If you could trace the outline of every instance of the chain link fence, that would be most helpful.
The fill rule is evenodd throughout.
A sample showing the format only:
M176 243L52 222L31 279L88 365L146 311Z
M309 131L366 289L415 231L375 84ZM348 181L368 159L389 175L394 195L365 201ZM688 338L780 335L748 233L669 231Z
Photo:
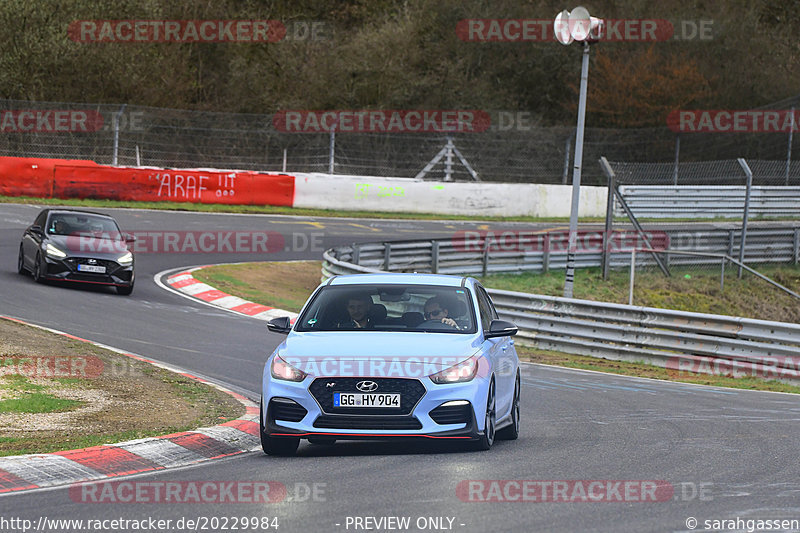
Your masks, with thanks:
M0 155L12 156L88 159L101 163L135 166L222 168L270 171L304 172L403 177L413 178L446 146L449 136L482 181L542 183L571 183L572 158L574 154L574 128L538 126L494 119L498 116L515 116L510 112L489 112L493 125L483 132L446 134L438 133L337 133L332 137L329 133L285 133L274 128L272 114L242 114L179 110L126 105L39 102L0 100ZM787 133L676 134L666 127L638 129L587 129L585 134L583 184L605 185L605 178L599 167L591 162L603 156L613 161L640 161L618 171L622 182L673 184L677 184L738 183L740 176L729 164L694 162L744 157L753 161L755 183L800 185L800 171L795 164L785 173L791 146ZM453 180L473 180L472 175L457 160L452 167ZM435 180L444 179L444 164L438 164L424 178Z

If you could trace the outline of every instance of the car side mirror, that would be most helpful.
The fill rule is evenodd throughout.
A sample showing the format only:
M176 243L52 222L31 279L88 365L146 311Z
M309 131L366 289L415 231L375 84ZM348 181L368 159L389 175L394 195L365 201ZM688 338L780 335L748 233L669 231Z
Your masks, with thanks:
M41 235L44 233L40 225L33 225L29 228L31 232L36 234Z
M489 331L485 333L485 338L492 338L510 336L516 335L518 331L517 326L511 322L502 320L491 320Z
M129 244L133 243L137 240L135 236L129 233L124 233L123 236L124 241Z
M288 334L291 329L291 321L289 316L285 316L272 319L267 323L267 327L269 331L282 334Z

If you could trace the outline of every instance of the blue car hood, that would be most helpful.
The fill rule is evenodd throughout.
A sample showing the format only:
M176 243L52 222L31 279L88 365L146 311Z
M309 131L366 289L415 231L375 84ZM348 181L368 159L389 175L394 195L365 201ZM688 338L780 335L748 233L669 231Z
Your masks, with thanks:
M280 356L294 366L310 374L319 376L364 375L384 375L388 377L418 377L453 366L478 352L482 341L479 335L473 334L410 332L318 332L302 333L292 332L278 350Z

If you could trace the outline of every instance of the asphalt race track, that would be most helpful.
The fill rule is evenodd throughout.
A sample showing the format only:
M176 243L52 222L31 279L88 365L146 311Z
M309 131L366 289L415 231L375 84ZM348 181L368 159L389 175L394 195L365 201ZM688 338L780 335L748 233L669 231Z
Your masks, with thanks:
M288 492L278 503L247 503L245 496L232 503L94 503L65 487L0 496L0 518L106 520L107 530L135 530L110 520L173 520L163 531L226 530L266 531L265 523L243 525L242 518L276 518L280 531L353 531L400 530L391 517L408 518L409 531L702 531L715 520L740 520L739 525L718 527L713 530L748 530L748 521L800 519L800 403L795 396L692 386L525 364L523 368L522 435L514 442L498 441L490 452L471 452L437 443L338 443L332 446L302 444L295 458L272 458L257 451L192 467L115 479L139 484L177 482L281 482ZM195 214L157 211L110 210L126 231L273 231L283 235L284 248L269 254L233 253L145 253L136 257L137 281L133 296L121 297L111 290L40 285L15 273L18 239L40 208L0 203L0 314L16 317L179 366L223 384L257 401L263 361L283 337L267 332L263 322L197 304L157 287L152 276L167 269L214 263L259 260L320 259L322 248L350 242L446 237L459 230L477 228L480 223L390 220L319 219L281 216ZM525 494L513 480L533 480ZM580 490L588 490L591 501L582 501ZM22 531L7 523L3 531ZM51 526L48 531L79 530ZM187 528L186 519L201 521Z

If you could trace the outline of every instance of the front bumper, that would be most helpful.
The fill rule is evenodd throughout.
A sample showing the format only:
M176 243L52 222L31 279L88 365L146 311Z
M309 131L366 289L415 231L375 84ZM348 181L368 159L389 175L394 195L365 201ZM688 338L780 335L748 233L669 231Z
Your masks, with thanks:
M435 384L427 378L397 378L419 383L425 391L410 409L401 409L401 414L372 414L365 410L331 408L329 403L321 402L309 391L309 387L316 378L308 376L300 383L273 379L267 371L264 381L263 394L264 408L262 425L270 436L306 438L324 436L344 440L426 438L433 439L474 440L481 436L483 429L485 403L488 390L488 381L478 378L466 383L442 385ZM455 401L465 401L469 404L462 408L463 416L452 409L442 415L442 410L432 413L443 404ZM379 379L367 376L359 379ZM281 409L272 409L279 404ZM458 423L448 423L458 419Z
M79 265L87 263L85 258L69 257L62 259L57 259L44 255L43 277L48 280L73 282L126 287L134 284L134 265L121 265L113 261L97 259L94 264L106 267L106 273L83 272L79 270Z

